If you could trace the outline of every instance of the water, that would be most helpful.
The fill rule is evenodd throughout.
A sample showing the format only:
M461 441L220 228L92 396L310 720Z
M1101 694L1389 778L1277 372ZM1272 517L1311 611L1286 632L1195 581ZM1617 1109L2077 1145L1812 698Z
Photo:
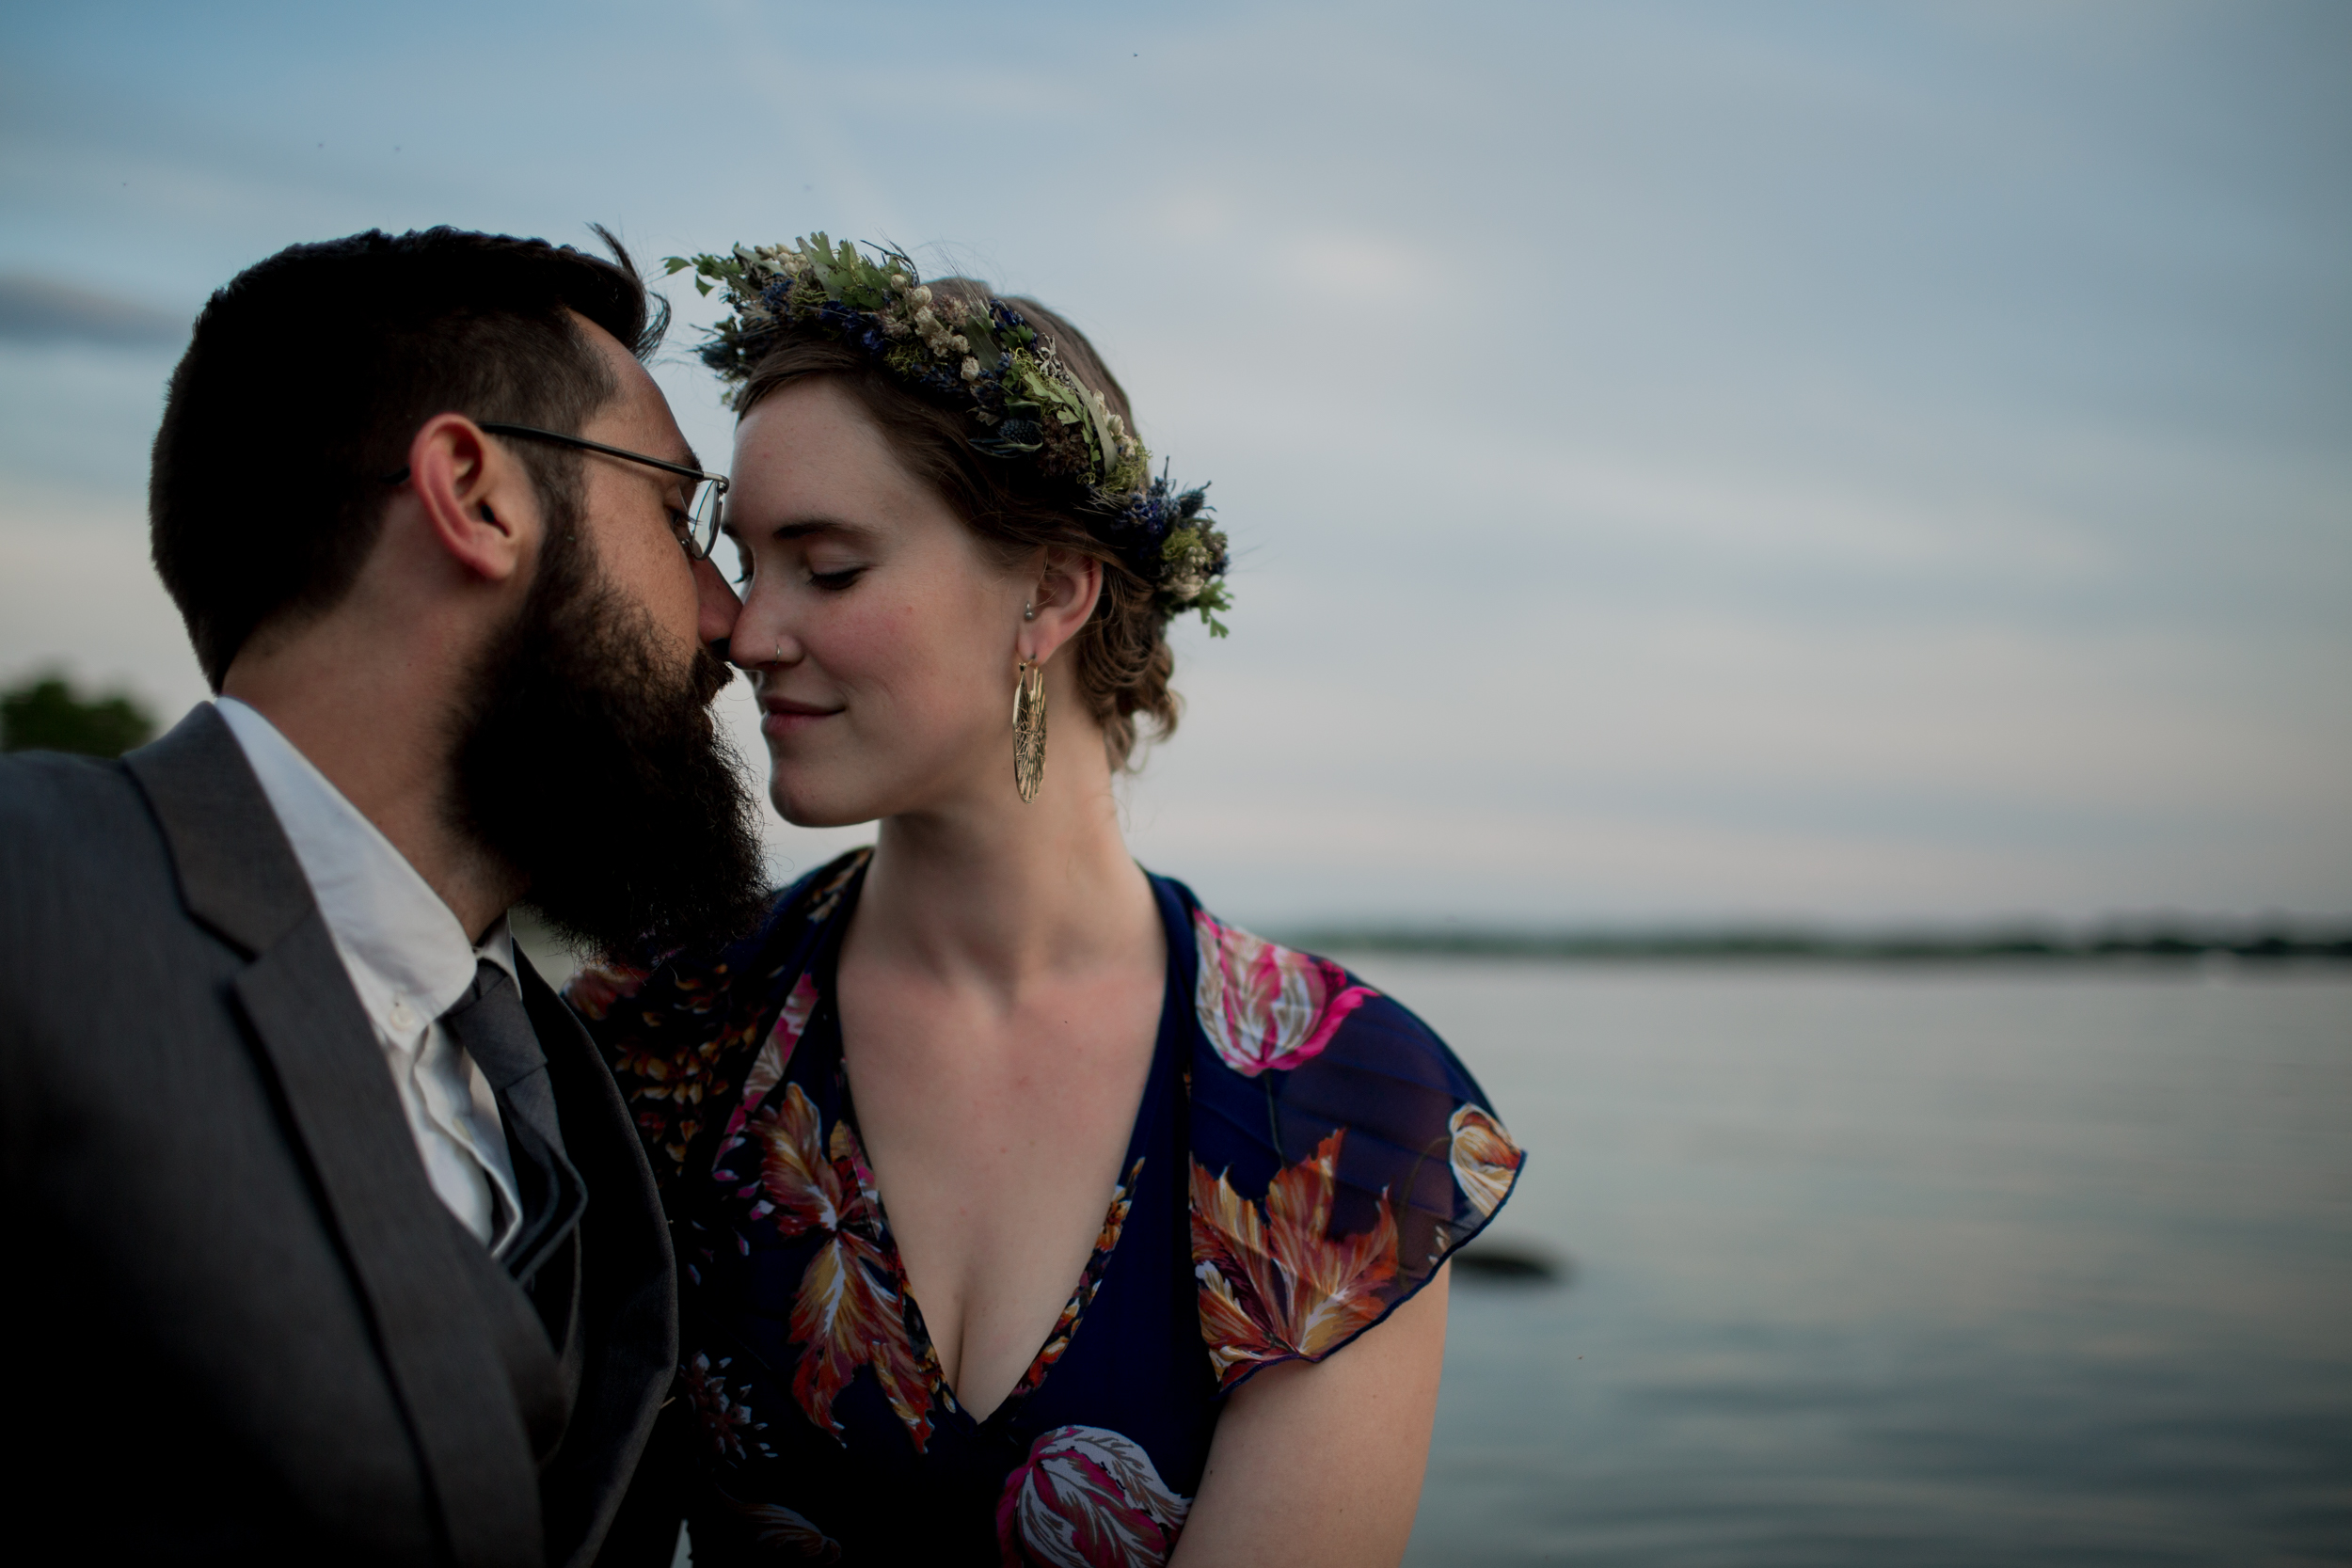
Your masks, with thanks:
M1534 1157L1496 1231L1566 1252L1576 1268L1566 1288L1458 1285L1428 1484L1407 1562L1420 1565L2132 1564L2352 1563L2352 975L2332 972L1541 966L1370 958L1356 964L1453 1040Z

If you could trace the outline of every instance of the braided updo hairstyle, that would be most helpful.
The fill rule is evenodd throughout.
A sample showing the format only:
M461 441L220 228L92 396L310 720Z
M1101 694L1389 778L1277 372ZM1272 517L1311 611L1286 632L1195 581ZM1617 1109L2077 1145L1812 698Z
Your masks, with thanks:
M971 440L977 427L966 414L940 407L891 374L867 353L813 331L787 329L759 359L735 403L739 417L780 388L816 377L834 377L868 415L907 470L930 485L1008 568L1041 546L1063 547L1101 562L1104 585L1093 614L1071 644L1079 691L1102 729L1113 770L1136 767L1140 722L1149 724L1156 740L1174 732L1181 702L1170 687L1174 657L1166 637L1168 613L1155 603L1155 589L1094 535L1069 483L1041 472L1035 464L1007 461L979 452ZM1083 334L1033 299L1005 296L1042 336L1051 338L1062 363L1134 430L1135 420L1124 391ZM990 291L973 279L951 277L930 282L935 298L977 300L984 310Z

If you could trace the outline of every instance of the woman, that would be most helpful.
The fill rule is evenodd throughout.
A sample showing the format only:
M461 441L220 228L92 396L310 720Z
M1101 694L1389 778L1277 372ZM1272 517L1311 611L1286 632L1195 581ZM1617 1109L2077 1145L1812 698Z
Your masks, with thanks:
M682 1289L681 1391L645 1485L678 1476L697 1561L1373 1564L1400 1558L1416 1507L1439 1379L1448 1256L1506 1196L1521 1160L1467 1072L1417 1019L1341 968L1220 924L1181 884L1143 873L1123 847L1111 787L1145 725L1173 728L1169 617L1224 609L1225 546L1201 499L1152 477L1122 392L1082 337L1042 308L956 279L925 289L906 261L815 239L691 262L735 308L706 350L740 414L727 525L747 567L732 657L755 673L781 815L808 827L880 819L878 841L787 888L758 932L726 950L585 974L571 990L634 1103L673 1221Z

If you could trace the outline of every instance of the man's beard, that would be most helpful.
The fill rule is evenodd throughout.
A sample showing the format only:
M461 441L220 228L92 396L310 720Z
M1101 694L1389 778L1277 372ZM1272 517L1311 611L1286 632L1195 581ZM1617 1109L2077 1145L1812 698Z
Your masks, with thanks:
M642 958L676 946L736 935L755 923L764 907L765 869L756 812L738 754L715 721L710 704L733 673L705 647L682 673L664 661L648 612L624 599L597 570L588 549L559 523L521 612L487 652L462 714L456 758L456 810L462 828L529 882L523 900L568 940L608 957Z

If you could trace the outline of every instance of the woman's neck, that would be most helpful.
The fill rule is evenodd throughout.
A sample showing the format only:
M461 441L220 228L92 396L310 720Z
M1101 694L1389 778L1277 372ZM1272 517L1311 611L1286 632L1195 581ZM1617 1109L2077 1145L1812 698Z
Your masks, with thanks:
M1163 962L1161 932L1150 883L1123 844L1108 764L1098 733L1073 725L1036 799L1025 805L1015 795L1008 753L999 800L989 792L952 807L884 818L848 938L862 963L919 972L933 980L961 987L977 986L1012 1004L1038 983L1111 966Z

